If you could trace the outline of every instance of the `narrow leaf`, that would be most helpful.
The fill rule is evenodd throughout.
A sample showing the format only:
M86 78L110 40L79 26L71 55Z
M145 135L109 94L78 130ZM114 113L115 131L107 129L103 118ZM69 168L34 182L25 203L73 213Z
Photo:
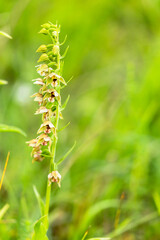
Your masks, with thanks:
M44 203L40 195L35 186L33 186L33 189L38 202L41 213L42 217L44 215L45 207Z
M157 208L159 215L160 213L160 194L159 196L158 192L155 192L153 196L154 201Z
M65 109L68 102L70 98L70 96L69 94L66 100L63 105L62 104L61 111L63 111Z
M63 162L72 151L74 148L76 144L76 140L75 143L73 145L65 155L56 163L57 165L57 166Z
M32 240L48 240L48 237L46 235L47 230L44 224L44 222L47 217L48 216L44 216L42 217L37 221L36 222L34 226L34 232L32 238Z
M4 169L2 175L0 182L0 191L1 189L4 177L6 170L9 158L10 154L10 153L9 151L6 159L6 160Z
M12 39L12 37L8 34L2 31L0 31L0 35L1 35L10 39Z
M88 229L83 236L82 239L83 240L84 240L88 234Z
M5 204L3 208L0 209L0 221L4 215L7 211L9 207L9 204Z
M10 126L4 124L0 124L0 132L15 132L20 134L26 137L27 136L25 132L19 128L18 127Z

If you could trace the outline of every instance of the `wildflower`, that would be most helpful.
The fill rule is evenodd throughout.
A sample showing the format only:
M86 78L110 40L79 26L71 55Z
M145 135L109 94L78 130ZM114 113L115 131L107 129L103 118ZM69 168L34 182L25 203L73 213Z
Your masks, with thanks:
M37 144L42 144L40 145L46 146L48 143L48 141L51 145L51 139L47 134L43 133L38 137L38 141Z
M47 50L47 46L46 45L42 45L35 51L38 52L46 52Z
M41 125L37 133L38 134L42 132L47 133L51 133L52 130L55 136L56 131L55 127L50 121L46 121L42 124Z
M53 103L55 100L59 95L56 90L50 89L48 89L45 94L44 96L44 100L47 99L48 99L48 101Z
M38 141L37 139L33 139L31 140L26 142L29 146L34 147L36 147L36 145Z
M41 64L37 66L35 67L37 67L37 71L41 76L45 76L46 74L47 73L53 69L51 68L49 68L47 64Z
M45 107L43 106L39 108L35 113L36 114L40 114L47 113L49 110Z
M31 155L33 158L32 162L38 161L36 162L41 162L45 159L44 158L42 155L42 151L39 146L37 148L33 148Z
M35 79L31 80L35 83L32 84L40 85L44 85L44 83L42 79L40 78Z
M40 103L44 102L43 101L43 95L39 93L36 93L34 94L30 97L34 97L34 101L36 101Z
M58 186L60 187L61 186L60 181L61 183L61 176L58 171L52 171L52 172L48 174L49 185L50 184L53 182L57 182Z

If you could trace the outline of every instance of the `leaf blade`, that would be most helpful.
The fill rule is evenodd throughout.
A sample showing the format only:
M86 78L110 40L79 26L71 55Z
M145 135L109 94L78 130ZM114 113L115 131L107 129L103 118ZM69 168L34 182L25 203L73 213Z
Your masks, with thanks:
M17 127L11 126L4 124L0 124L0 132L13 132L18 133L24 136L25 138L27 136L25 132L19 128Z
M12 39L12 38L8 33L1 31L0 30L0 35L1 35L10 39Z

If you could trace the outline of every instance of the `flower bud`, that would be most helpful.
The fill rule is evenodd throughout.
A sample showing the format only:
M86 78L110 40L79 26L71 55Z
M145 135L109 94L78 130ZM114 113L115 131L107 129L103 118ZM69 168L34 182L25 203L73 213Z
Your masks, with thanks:
M46 45L42 45L35 51L38 52L46 52L47 50L47 46Z
M38 32L43 34L46 35L48 34L48 30L47 30L44 28L43 28Z
M59 53L59 46L58 45L54 45L53 48L53 54L56 55Z
M60 188L61 184L60 186L61 176L58 171L51 171L53 172L49 173L48 177L49 183L50 184L53 182L57 182L57 183Z
M40 57L37 62L39 62L48 61L49 59L47 54L45 53L43 53Z
M46 23L40 26L43 28L49 29L51 25L52 24Z

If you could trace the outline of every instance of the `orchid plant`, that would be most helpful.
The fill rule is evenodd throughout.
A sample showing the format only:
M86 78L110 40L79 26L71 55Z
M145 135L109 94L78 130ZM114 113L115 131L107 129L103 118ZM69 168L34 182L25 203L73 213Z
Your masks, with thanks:
M61 56L60 51L60 47L64 42L60 44L59 40L60 26L54 24L50 23L43 24L41 29L39 33L49 36L51 40L51 44L45 45L41 45L36 51L41 54L38 60L39 65L36 66L37 72L39 74L39 78L33 79L33 84L39 85L39 91L32 96L37 103L38 101L39 107L35 113L42 115L42 123L39 128L37 132L38 136L34 139L27 141L28 145L32 147L32 151L31 155L33 159L32 162L40 162L49 159L50 164L49 169L47 184L46 195L46 199L45 204L41 198L35 187L34 189L37 197L40 204L41 212L42 217L37 221L34 228L34 232L32 238L38 240L48 239L47 235L48 225L48 218L50 201L51 189L52 182L57 183L60 188L61 182L61 176L58 170L58 166L64 159L70 153L74 146L73 146L63 158L56 162L56 149L58 137L58 131L59 119L62 119L62 113L69 99L69 96L63 105L61 105L61 89L68 85L62 76L63 59L66 53L68 48L66 50L63 56Z

